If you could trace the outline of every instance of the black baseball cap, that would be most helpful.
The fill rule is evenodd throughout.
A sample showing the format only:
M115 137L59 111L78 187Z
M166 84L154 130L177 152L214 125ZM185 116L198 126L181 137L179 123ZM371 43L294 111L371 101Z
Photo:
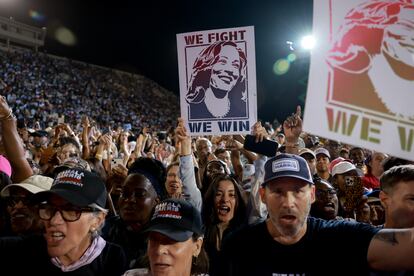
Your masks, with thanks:
M204 234L200 212L190 203L184 200L176 199L166 199L155 206L154 212L148 227L144 232L158 232L176 241L181 242L188 240L195 233L201 236Z
M105 185L101 177L100 177L94 173L81 169L73 168L62 171L57 174L49 191L40 192L34 195L33 202L38 203L45 201L53 194L60 196L75 206L82 207L87 207L95 204L102 208L106 207L107 193Z
M312 176L308 165L305 159L298 155L290 154L280 154L268 160L265 164L265 170L264 181L261 186L265 186L269 182L275 179L283 177L289 177L299 179L309 183L314 184Z

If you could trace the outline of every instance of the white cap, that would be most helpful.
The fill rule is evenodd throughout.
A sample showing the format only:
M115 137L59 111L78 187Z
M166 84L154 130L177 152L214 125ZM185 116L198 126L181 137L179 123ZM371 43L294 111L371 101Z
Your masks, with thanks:
M356 169L355 165L347 161L341 161L334 166L332 170L332 176L334 176L337 174L343 174L349 171L356 170Z
M51 186L52 186L53 180L52 178L39 175L33 175L20 183L12 184L8 185L2 189L1 194L2 197L10 196L9 188L14 186L23 188L24 189L32 193L33 194L35 194L42 191L50 190Z
M317 156L318 154L322 154L326 155L329 159L331 158L330 155L329 151L326 149L322 147L318 148L315 151L315 155Z
M255 168L253 164L245 164L243 167L243 180L244 180L249 177L254 175L255 173Z
M307 148L303 148L299 150L299 156L302 156L302 158L304 154L309 154L313 156L313 158L317 158L316 157L315 153L311 150Z

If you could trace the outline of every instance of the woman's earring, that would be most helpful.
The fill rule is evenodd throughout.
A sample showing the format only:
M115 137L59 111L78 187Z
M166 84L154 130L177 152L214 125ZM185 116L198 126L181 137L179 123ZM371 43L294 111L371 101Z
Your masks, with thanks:
M198 256L193 255L192 258L192 263L193 265L197 265L198 261Z

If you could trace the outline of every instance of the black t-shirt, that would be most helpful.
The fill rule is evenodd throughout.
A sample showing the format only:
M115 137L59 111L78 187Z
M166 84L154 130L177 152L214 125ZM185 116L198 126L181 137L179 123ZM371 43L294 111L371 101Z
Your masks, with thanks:
M107 276L118 276L123 274L127 269L125 255L122 249L117 245L107 242L105 247L99 256L90 263L70 272L62 272L60 268L56 267L52 262L47 252L47 246L44 237L37 235L23 237L6 237L0 239L0 275L7 275L6 270L12 275L47 275L88 276L98 275Z
M106 240L110 242L114 243L122 247L126 255L128 266L129 269L138 268L147 268L147 263L144 257L145 257L147 249L147 233L137 232L132 231L126 224L119 216L115 216L110 218L106 220L105 225L102 231L102 237Z
M281 275L368 275L367 252L372 237L380 230L367 224L344 221L328 221L308 217L306 234L300 241L292 245L283 245L274 240L269 233L265 222L250 226L232 235L223 245L223 259L221 275L235 275L239 276L248 275L272 276Z

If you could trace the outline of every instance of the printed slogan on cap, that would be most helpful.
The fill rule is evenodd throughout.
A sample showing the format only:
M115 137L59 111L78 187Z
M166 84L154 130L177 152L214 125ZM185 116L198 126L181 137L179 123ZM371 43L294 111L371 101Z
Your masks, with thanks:
M214 30L177 34L177 43L180 86L180 99L181 115L187 123L191 135L197 135L249 133L252 126L257 120L256 80L254 34L254 28L250 26L237 28Z
M304 120L304 129L310 133L379 151L414 161L414 0L354 0L350 1L328 0L314 0L313 33L318 42L311 55L311 65Z

